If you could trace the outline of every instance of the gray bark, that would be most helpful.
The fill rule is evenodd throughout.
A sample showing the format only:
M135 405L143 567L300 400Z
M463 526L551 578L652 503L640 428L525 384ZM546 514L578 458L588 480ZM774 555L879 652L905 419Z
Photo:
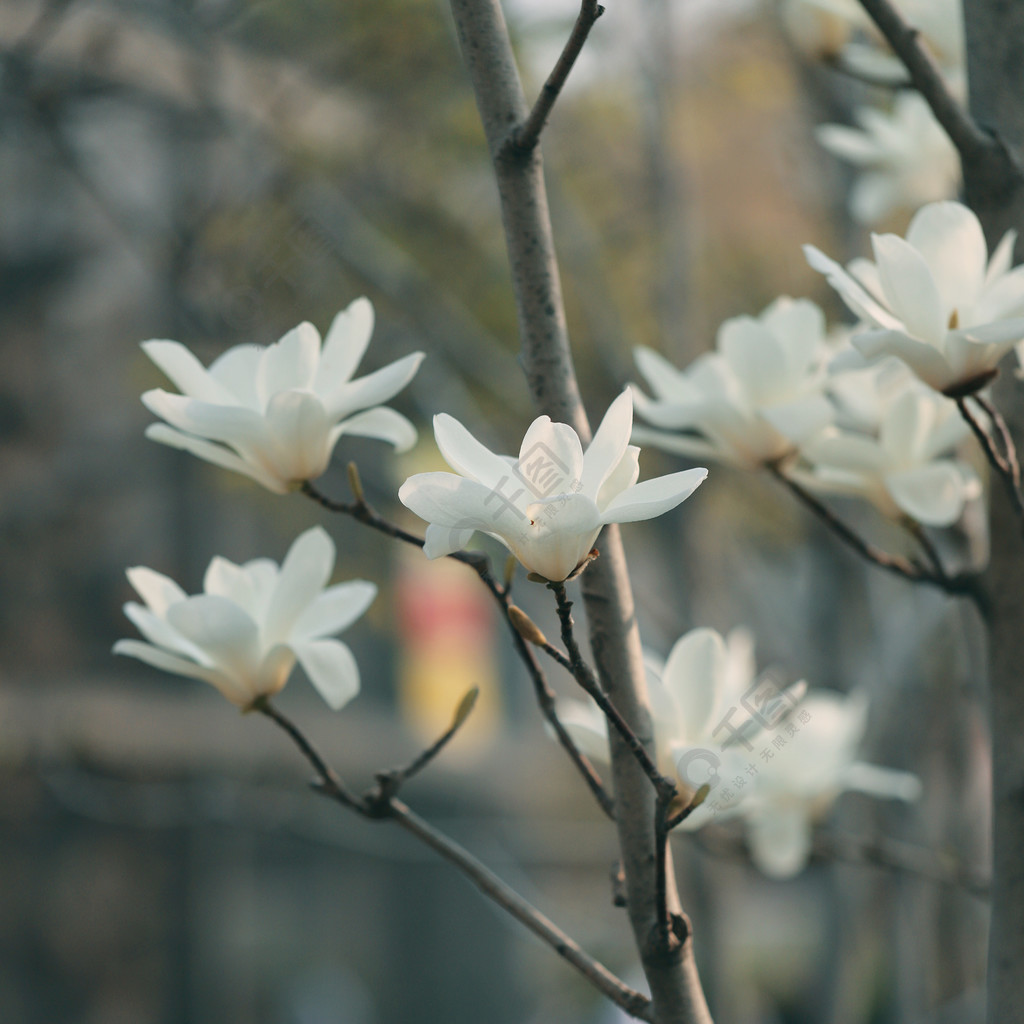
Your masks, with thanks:
M519 319L522 365L537 410L572 426L586 445L592 434L579 392L570 349L539 146L525 152L505 143L529 113L498 0L452 0L451 5L495 169ZM710 1024L711 1020L698 978L689 935L669 953L659 944L656 897L653 787L626 746L612 738L612 758L618 828L631 922L653 1000L657 1024ZM630 726L651 747L651 730L640 644L626 563L617 527L606 528L600 541L601 557L587 568L582 577L591 643L602 684ZM681 914L669 862L669 910Z

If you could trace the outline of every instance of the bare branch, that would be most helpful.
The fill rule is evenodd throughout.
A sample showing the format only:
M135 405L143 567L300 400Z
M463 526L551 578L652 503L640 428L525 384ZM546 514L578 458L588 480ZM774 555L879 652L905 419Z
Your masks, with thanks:
M983 601L976 577L972 574L947 575L936 560L934 572L914 561L886 552L867 541L842 520L826 505L800 484L787 475L778 464L768 464L767 469L803 504L850 547L869 562L891 573L901 576L911 582L934 586L953 596L968 596L981 606ZM916 534L916 538L923 544L929 558L933 559L934 549Z
M365 800L352 796L299 727L272 705L266 697L253 706L273 721L286 732L316 772L317 791L370 820L392 820L438 853L472 882L476 888L531 931L574 967L608 998L630 1015L641 1020L652 1021L651 1004L647 998L629 987L603 965L588 954L570 937L455 841L421 818L395 797L380 789Z
M581 7L569 38L554 68L544 84L526 121L508 137L505 147L524 152L532 150L537 144L555 103L596 21L604 12L604 8L595 0L582 0Z
M1004 485L1013 503L1017 515L1024 521L1024 499L1020 487L1020 472L1012 439L1007 430L1004 436L1010 446L1006 456L999 452L994 440L968 406L966 398L957 398L956 402L962 416L981 446L992 469ZM994 407L990 406L993 413L998 416Z
M578 748L558 718L555 697L532 650L522 637L510 615L509 583L499 584L491 574L489 558L479 552L457 551L446 556L472 567L497 603L511 631L514 646L530 677L541 712L555 733L557 739L582 777L604 813L611 819L615 818L614 802L591 763ZM324 495L308 481L303 482L301 492L329 511L350 516L360 522L386 535L421 548L426 544L423 539L386 520L369 505L364 496L354 464L349 465L349 478L356 501L348 503L336 501Z
M989 158L995 150L1007 155L995 138L981 129L953 96L937 64L920 42L919 32L907 23L890 0L860 0L862 6L906 68L913 85L925 100L965 161Z

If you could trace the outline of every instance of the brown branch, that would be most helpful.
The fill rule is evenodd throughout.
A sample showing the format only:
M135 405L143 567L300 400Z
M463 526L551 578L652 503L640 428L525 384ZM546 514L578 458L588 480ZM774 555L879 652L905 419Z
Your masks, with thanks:
M519 633L509 615L510 601L509 586L498 583L492 575L488 558L479 552L457 551L446 556L473 569L496 601L511 631L513 644L528 673L542 714L555 733L557 739L604 812L612 820L615 816L614 802L591 763L576 745L558 717L555 696L532 650ZM360 522L388 536L422 548L425 543L424 539L391 523L374 510L365 500L354 464L349 465L349 477L355 497L353 502L339 502L324 495L306 480L300 488L301 492L329 511L350 516Z
M455 841L421 818L393 795L380 788L365 799L354 798L347 790L310 741L290 719L274 707L267 698L261 698L253 707L273 721L286 732L316 772L316 790L369 820L392 820L432 849L466 876L476 888L531 931L574 967L603 994L630 1015L641 1020L653 1021L650 1000L624 983L603 965L588 954L570 937Z
M604 12L604 8L595 0L582 0L581 7L569 38L552 71L545 82L527 119L510 134L503 148L506 152L510 149L523 153L536 147L552 110L594 24Z
M660 799L671 801L677 794L677 788L672 781L662 774L635 733L603 690L596 675L584 658L576 640L573 627L574 623L571 612L572 602L568 600L564 584L560 582L551 582L546 585L555 594L562 639L567 651L568 657L548 643L542 648L569 671L584 690L598 705L608 721L623 739L654 787Z
M967 404L967 398L957 398L956 402L962 416L981 446L992 469L1004 485L1011 499L1018 517L1024 520L1024 497L1020 491L1019 466L1015 474L1009 455L1004 457L999 451L992 437L979 421ZM1016 455L1012 440L1010 440L1014 463L1016 462Z
M972 397L987 415L998 434L1003 448L1004 460L1014 486L1019 492L1021 485L1021 470L1018 454L1015 443L1006 421L993 402L980 392L976 392Z
M935 571L930 571L915 561L884 551L863 538L814 495L784 472L778 464L767 464L767 469L806 507L810 510L835 534L862 557L878 567L913 582L936 587L951 595L969 597L981 606L983 602L977 579L973 574L947 575L937 564ZM926 552L932 557L928 549L931 545L926 545Z
M860 0L861 5L904 65L914 86L928 104L937 119L965 161L973 161L990 158L995 150L1007 157L1006 151L993 136L982 130L953 96L935 60L921 44L919 32L907 23L890 0Z

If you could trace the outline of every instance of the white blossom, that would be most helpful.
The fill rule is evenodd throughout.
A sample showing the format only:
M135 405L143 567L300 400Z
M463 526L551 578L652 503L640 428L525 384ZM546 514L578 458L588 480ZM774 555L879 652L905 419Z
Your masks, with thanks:
M883 514L895 518L905 515L928 526L946 527L958 521L966 503L981 494L981 482L971 465L949 455L969 436L969 428L952 401L919 385L905 388L890 400L882 413L877 436L829 427L801 449L801 453L813 466L809 473L798 473L798 479L812 488L861 496L872 502Z
M211 463L244 474L276 493L285 493L296 484L324 474L335 446L342 434L379 438L404 451L414 445L417 433L406 417L383 405L412 379L424 355L416 352L363 377L351 379L370 341L374 317L371 302L361 297L336 316L322 344L315 326L305 321L270 346L242 345L227 350L206 369L180 342L153 339L142 344L144 351L180 390L180 395L156 388L141 396L146 407L167 422L149 426L146 437L187 451Z
M333 637L363 614L378 592L375 584L357 580L326 587L335 561L335 546L324 530L315 526L296 539L280 567L270 559L257 559L240 566L216 556L206 571L202 594L189 596L171 579L151 569L137 566L128 570L128 579L145 604L129 602L123 610L147 641L119 640L113 650L170 672L210 683L234 704L246 710L260 697L273 695L284 687L297 659L314 686L333 709L339 709L359 691L359 671L349 647Z
M916 209L924 203L946 199L955 195L960 178L959 158L954 146L935 118L925 100L917 92L904 91L898 93L889 112L861 105L854 113L860 128L832 124L820 125L815 134L822 146L839 158L859 168L860 172L850 194L850 212L859 223L874 224L900 209Z
M905 239L893 234L871 235L875 261L858 260L845 269L811 245L804 248L811 267L824 274L849 307L863 321L864 329L852 336L861 367L892 355L902 360L925 384L950 396L961 396L980 389L993 377L1000 359L1024 336L1024 267L1011 268L1015 232L1007 232L989 261L981 225L971 210L956 202L938 202L923 207L913 218Z
M880 798L915 800L922 789L916 775L861 762L855 759L867 725L867 700L860 694L844 695L818 690L806 697L788 721L795 728L790 736L785 728L775 734L785 742L760 745L772 752L769 759L758 758L759 769L751 793L741 807L752 857L759 870L773 878L789 878L799 873L806 864L811 850L813 825L827 814L838 796L845 791L858 791Z
M752 469L789 455L800 442L829 423L833 411L823 392L829 350L825 342L825 320L820 308L808 300L780 297L755 318L744 315L725 321L717 332L717 350L703 355L682 372L650 349L636 349L636 362L654 397L649 398L634 386L637 414L659 429L635 428L634 440L680 454L713 458Z
M518 458L496 455L475 439L463 425L445 413L434 418L435 437L441 454L456 473L425 473L410 477L399 490L399 499L428 524L425 552L430 559L443 556L466 545L475 530L499 539L527 569L551 581L565 580L588 556L603 525L654 518L679 504L705 479L706 469L695 469L637 483L639 448L628 444L632 421L632 403L628 390L612 403L585 454L574 429L542 415L533 422L523 440Z

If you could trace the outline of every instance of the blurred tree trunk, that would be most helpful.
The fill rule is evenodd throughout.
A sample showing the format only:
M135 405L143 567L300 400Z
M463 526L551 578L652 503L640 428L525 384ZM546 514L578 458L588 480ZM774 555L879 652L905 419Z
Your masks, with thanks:
M1002 1024L1019 1019L1024 1001L1024 615L1024 547L1019 520L999 486L993 486L991 522L992 559L988 577L993 599L989 659L993 762L993 879L988 976L988 1022ZM1008 228L1024 233L1024 179L1019 172L1024 150L1024 5L1018 0L965 0L970 111L978 124L996 135L1011 157L1002 169L998 164L964 161L966 199L982 220L991 248ZM1024 403L1020 395L1020 384L1006 367L996 387L996 400L1018 441L1024 437ZM1023 250L1018 236L1017 259Z

